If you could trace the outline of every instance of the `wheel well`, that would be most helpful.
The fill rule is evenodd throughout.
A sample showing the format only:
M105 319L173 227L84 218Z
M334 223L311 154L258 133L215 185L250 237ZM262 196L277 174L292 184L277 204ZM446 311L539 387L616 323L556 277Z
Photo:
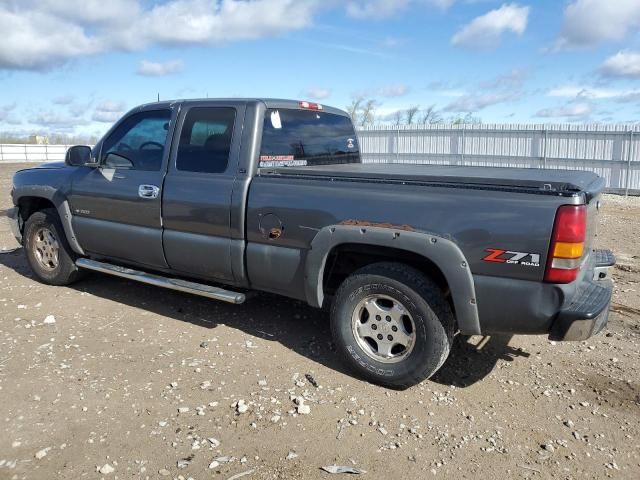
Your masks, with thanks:
M18 202L19 209L23 224L24 224L31 215L36 212L44 209L51 208L55 208L54 204L50 200L40 197L21 197Z
M333 295L343 281L355 271L370 264L386 261L406 264L420 271L436 283L453 308L448 282L439 267L427 258L415 253L400 249L361 244L342 244L333 248L327 258L324 271L323 284L325 295Z

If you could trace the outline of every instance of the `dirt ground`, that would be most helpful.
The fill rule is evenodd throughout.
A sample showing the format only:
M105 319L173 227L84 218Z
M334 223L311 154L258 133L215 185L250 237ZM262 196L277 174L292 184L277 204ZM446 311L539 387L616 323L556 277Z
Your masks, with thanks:
M605 197L596 244L613 249L621 262L613 273L617 285L608 330L584 343L554 343L541 336L457 338L452 356L435 378L405 391L391 391L352 378L334 358L326 314L298 302L261 294L240 307L96 274L70 288L48 287L34 280L21 250L0 256L0 479L166 478L221 479L305 479L343 477L322 472L319 467L336 464L365 470L364 479L484 478L639 479L640 470L640 198ZM0 165L0 248L15 248L4 210L10 206L10 177L19 165ZM305 396L311 414L296 414L295 396Z

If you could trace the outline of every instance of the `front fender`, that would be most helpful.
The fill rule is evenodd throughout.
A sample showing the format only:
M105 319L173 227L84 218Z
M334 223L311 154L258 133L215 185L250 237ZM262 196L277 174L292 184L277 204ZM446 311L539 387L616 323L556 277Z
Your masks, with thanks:
M68 200L64 194L54 187L46 185L18 185L13 188L12 194L14 205L18 206L21 199L29 197L36 198L41 198L49 201L53 204L57 211L65 232L66 238L73 251L80 255L85 254L82 248L78 242L72 226L72 216ZM27 218L22 218L24 223ZM22 213L17 214L22 215Z
M305 263L305 291L308 304L319 308L324 302L323 279L327 258L332 249L342 244L365 244L404 250L420 255L434 263L442 272L449 286L460 331L466 335L481 334L473 277L466 259L459 247L450 240L430 233L409 231L399 229L370 226L364 227L349 225L335 225L322 228L313 239Z

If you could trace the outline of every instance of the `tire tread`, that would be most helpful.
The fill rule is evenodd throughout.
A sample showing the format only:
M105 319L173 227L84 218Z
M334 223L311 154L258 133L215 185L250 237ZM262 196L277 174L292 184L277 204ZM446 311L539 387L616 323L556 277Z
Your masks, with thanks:
M438 349L442 352L436 363L436 367L426 364L403 377L389 382L377 377L368 378L379 384L402 389L418 384L433 375L445 362L450 351L455 331L455 319L450 306L439 288L428 276L416 269L405 264L392 262L381 262L368 265L356 271L342 283L335 295L335 300L339 299L347 292L352 291L354 286L374 279L372 277L384 277L398 282L412 290L426 302L442 325L446 334L430 341L439 341ZM332 318L336 315L337 301L333 301L332 310ZM335 324L332 320L332 333L336 339ZM351 363L351 359L347 358L347 362Z

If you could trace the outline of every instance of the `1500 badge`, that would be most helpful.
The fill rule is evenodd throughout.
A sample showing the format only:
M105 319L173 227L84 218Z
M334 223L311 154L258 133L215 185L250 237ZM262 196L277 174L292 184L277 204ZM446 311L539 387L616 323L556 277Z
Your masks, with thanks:
M502 263L538 267L540 266L540 254L524 252L519 252L493 248L489 248L484 251L491 252L482 259L487 262Z

